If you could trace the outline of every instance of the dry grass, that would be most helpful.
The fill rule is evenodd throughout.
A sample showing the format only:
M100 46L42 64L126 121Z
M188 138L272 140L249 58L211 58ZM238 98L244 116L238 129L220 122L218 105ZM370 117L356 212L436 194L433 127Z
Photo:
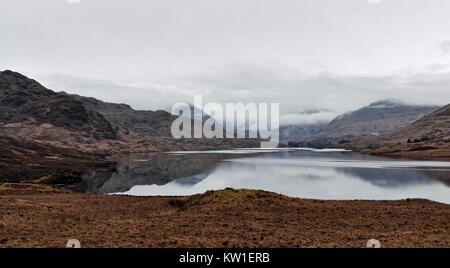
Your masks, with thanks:
M385 247L450 247L450 206L423 200L388 201L321 201L290 198L275 194L259 191L229 189L190 197L152 197L144 198L120 196L97 196L77 194L45 186L9 184L0 185L0 247L64 247L68 239L79 239L84 247L364 247L367 240L374 238L379 239Z

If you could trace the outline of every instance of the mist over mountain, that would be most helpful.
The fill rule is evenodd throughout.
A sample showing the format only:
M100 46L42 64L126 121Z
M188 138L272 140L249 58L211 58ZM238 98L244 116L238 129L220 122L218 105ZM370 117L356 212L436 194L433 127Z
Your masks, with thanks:
M319 124L300 125L296 125L284 126L280 128L280 142L287 144L290 142L301 141L309 140L322 131L326 124L322 124L318 123Z
M423 106L404 104L398 101L382 100L371 104L358 110L344 114L331 121L319 135L320 138L335 138L347 136L363 136L367 135L378 136L386 134L406 126L420 118L434 111L440 107L436 106Z
M407 126L417 120L439 108L438 106L427 106L407 104L397 100L382 100L371 104L358 110L346 113L335 118L327 124L317 124L301 126L297 126L298 132L295 134L303 133L303 135L292 135L289 137L284 137L284 141L288 140L292 142L313 142L311 144L329 142L332 144L341 144L351 142L362 137L376 137L384 135Z

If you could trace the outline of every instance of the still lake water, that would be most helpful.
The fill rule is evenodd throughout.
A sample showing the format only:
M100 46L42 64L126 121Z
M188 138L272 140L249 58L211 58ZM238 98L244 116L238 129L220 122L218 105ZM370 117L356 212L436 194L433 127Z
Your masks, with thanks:
M257 189L279 193L293 197L333 200L351 200L355 199L374 200L393 200L409 198L423 198L450 204L450 162L401 160L364 155L340 150L317 150L305 149L283 149L265 150L257 149L199 152L178 152L133 156L117 159L117 166L115 172L91 174L85 176L82 183L72 186L76 190L82 192L108 194L113 193L140 196L172 196L197 194L229 187L237 189Z

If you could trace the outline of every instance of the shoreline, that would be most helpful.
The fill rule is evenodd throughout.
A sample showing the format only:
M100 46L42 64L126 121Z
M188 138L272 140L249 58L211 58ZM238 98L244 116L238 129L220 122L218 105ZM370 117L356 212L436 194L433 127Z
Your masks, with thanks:
M81 194L49 186L36 184L0 184L0 216L2 220L0 227L0 247L65 247L65 243L70 239L79 239L83 247L143 247L147 248L202 247L248 247L253 248L276 247L302 248L317 247L364 247L368 239L379 239L384 247L450 247L450 205L425 200L411 199L396 201L329 201L292 198L264 191L228 189L208 192L204 194L181 197L141 197Z

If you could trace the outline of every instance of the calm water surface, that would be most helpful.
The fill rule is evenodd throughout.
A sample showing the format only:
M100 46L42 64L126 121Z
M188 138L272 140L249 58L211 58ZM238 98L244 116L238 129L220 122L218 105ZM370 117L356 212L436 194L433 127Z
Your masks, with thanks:
M111 193L141 196L190 195L229 187L239 189L260 189L295 197L318 199L347 200L357 199L376 200L392 200L410 198L423 198L450 204L450 162L436 161L415 161L391 159L357 154L352 152L336 150L289 149L263 150L259 149L200 152L179 152L131 156L124 158L119 158L115 172L91 174L86 175L83 182L72 187L80 192L99 193L107 194Z

